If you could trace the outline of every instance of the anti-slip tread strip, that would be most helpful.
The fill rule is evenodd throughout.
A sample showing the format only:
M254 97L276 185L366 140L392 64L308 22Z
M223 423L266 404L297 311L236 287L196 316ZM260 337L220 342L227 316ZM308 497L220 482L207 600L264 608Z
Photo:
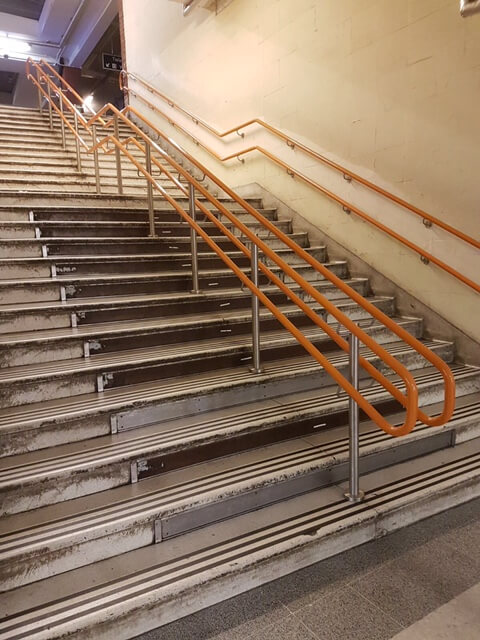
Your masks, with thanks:
M31 312L47 310L54 311L93 310L110 309L127 304L131 306L137 304L158 302L159 304L176 302L181 303L185 302L219 300L223 302L227 300L252 298L250 292L239 288L226 288L215 291L203 291L198 294L193 294L185 292L172 292L130 295L115 295L103 297L69 298L65 302L55 301L49 301L43 302L6 304L0 305L0 315L24 312ZM338 290L331 282L324 280L316 283L315 287L322 292L325 290L332 291ZM260 286L263 293L271 295L279 292L278 286ZM293 291L302 295L302 291L299 285L292 283L288 287ZM352 301L345 302L347 296L341 296L342 304L357 305ZM366 279L356 278L351 281L357 283L365 283ZM393 302L393 297L384 296L383 299Z
M190 509L195 506L195 498L201 497L204 504L208 492L218 492L222 489L230 489L227 495L235 495L231 488L236 484L250 482L262 477L262 482L255 483L255 488L272 482L272 477L278 481L316 470L324 467L323 460L338 456L344 457L338 462L342 463L349 448L348 436L318 445L314 445L285 454L273 456L258 462L235 466L233 458L231 468L212 474L208 474L190 481L179 483L166 489L162 488L144 494L94 508L69 516L32 526L25 530L12 531L0 535L0 561L4 561L17 553L25 553L28 547L37 547L59 537L71 536L78 533L97 528L105 535L105 527L135 518L136 525L140 516L143 520L157 517L161 510L166 511L174 504L181 500L191 500ZM474 402L456 410L448 426L452 428L469 418L480 416L480 402ZM360 445L361 449L375 444L379 445L392 439L387 434L376 428L360 435ZM416 422L415 435L428 431L432 433L436 431Z
M43 424L48 420L58 421L61 415L64 418L81 417L98 413L136 409L154 402L177 399L243 386L265 384L281 379L287 379L296 376L318 374L321 369L317 362L310 357L306 357L266 364L264 373L253 376L247 369L228 369L215 374L187 376L181 379L176 378L133 385L107 390L99 394L94 393L16 407L0 410L0 428L11 430L23 423ZM416 358L418 353L402 343L398 348L390 346L386 349L395 357L402 357L411 354ZM449 343L424 342L425 346L434 350L452 347ZM347 354L336 358L337 365L347 366ZM378 358L369 358L370 361L376 362Z
M251 355L251 336L236 336L232 338L224 338L187 343L183 345L161 345L157 347L147 347L94 355L89 358L78 358L74 360L59 360L32 365L21 365L17 367L6 367L0 370L0 385L22 382L37 381L45 377L49 379L78 374L99 373L144 367L148 365L182 361L187 361L239 351L240 355L245 350L247 357ZM297 344L296 338L285 332L263 332L262 348L284 347ZM395 356L406 353L417 353L407 343L395 341L382 346L390 353ZM325 355L331 363L338 367L348 365L348 357L343 351L339 353L329 353ZM306 337L312 341L325 339L325 333L318 327L303 330ZM449 343L423 341L424 345L430 349L437 349ZM371 357L373 353L366 347L361 347L360 356ZM308 361L315 369L319 369L320 365L310 357ZM270 368L270 362L266 365Z
M277 552L278 545L298 539L298 546L306 543L306 539L300 537L318 535L321 529L329 525L341 524L344 529L353 517L357 522L360 516L375 518L377 508L389 506L396 500L409 498L412 503L421 496L422 492L446 482L462 485L471 475L480 473L480 454L476 453L463 458L379 487L367 492L364 502L354 505L340 500L331 504L236 537L226 542L222 542L116 579L78 592L5 618L0 624L0 640L20 640L46 629L53 630L70 621L79 622L82 618L121 603L131 602L147 594L191 576L198 575L200 581L208 570L217 569L217 573L232 573L241 566L240 562L253 554L257 562L259 553L263 553L265 559Z
M7 367L0 370L0 384L5 384L43 377L58 377L70 374L96 372L101 372L125 366L135 367L154 362L168 362L186 359L193 360L202 357L218 355L233 352L246 353L251 356L251 335L240 335L193 341L178 344L153 346L93 355L88 358L81 358ZM293 345L297 344L296 340L286 329L277 331L263 331L262 336L262 349ZM310 340L330 340L323 330L317 327L303 329L303 334ZM364 354L369 352L364 348Z
M226 323L231 327L251 321L251 309L237 309L233 311L222 311L217 309L213 312L207 312L200 314L186 314L174 316L121 320L110 322L82 324L74 328L44 329L4 334L0 334L0 346L10 346L18 344L31 343L53 340L72 339L83 339L88 337L105 338L134 332L147 333L151 330L175 331L195 327L207 327L212 324L220 324ZM303 319L304 313L294 303L283 305L276 305L279 310L290 317L300 315ZM393 320L400 325L419 323L421 319L392 316ZM372 318L367 318L356 321L357 326L364 328L371 328L381 327L385 325L372 324ZM260 308L260 319L272 319L273 315L267 308ZM320 310L315 307L311 305L313 309Z
M79 275L72 274L58 275L54 278L6 279L0 280L0 288L15 287L43 287L47 285L54 286L72 284L121 283L136 282L144 280L161 281L169 279L180 279L191 278L191 268L185 269L166 270L142 273ZM236 277L230 269L209 269L199 268L199 278L218 277ZM296 270L306 270L316 275L315 280L322 281L326 279L312 267L300 265L295 265ZM343 267L347 263L341 262L327 262L322 265L329 269ZM277 266L268 266L273 273L279 273L283 275L283 270ZM244 273L249 274L251 268L240 268Z
M283 421L319 416L323 417L329 413L345 410L348 404L346 397L340 398L334 392L322 397L290 402L266 408L246 405L240 405L237 412L226 417L201 417L192 425L168 427L169 422L163 422L161 432L141 436L135 435L135 431L129 432L128 438L118 442L96 445L78 452L59 456L54 450L42 450L46 459L20 464L13 461L13 467L4 467L0 472L0 488L41 479L49 476L69 473L83 468L89 469L130 459L141 458L186 442L202 441L224 432L230 434L250 428L261 423L262 429ZM437 385L443 381L439 372L431 372L415 377L420 391L425 391L432 385ZM480 371L466 366L452 366L452 372L458 382L479 377ZM389 396L380 385L376 384L362 391L367 400L380 402ZM397 384L398 388L403 391L404 384ZM178 419L170 422L178 423Z

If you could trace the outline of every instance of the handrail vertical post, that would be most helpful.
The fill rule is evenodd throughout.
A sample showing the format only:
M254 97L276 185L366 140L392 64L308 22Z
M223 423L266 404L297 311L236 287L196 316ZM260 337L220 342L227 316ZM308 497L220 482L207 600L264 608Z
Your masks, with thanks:
M200 293L199 278L198 253L197 235L195 230L192 226L190 230L191 240L191 249L192 271L192 293L196 294ZM189 210L190 216L193 222L196 222L195 188L193 183L189 182Z
M349 491L344 495L351 503L358 503L364 499L364 492L360 490L359 485L359 409L358 404L354 398L349 397ZM349 345L349 369L350 381L353 387L357 390L359 385L359 341L357 336L350 332L348 337Z
M65 123L63 118L64 114L63 101L63 95L61 89L60 89L58 94L59 100L59 104L61 115L60 119L61 121L62 149L66 149L65 125Z
M251 371L258 374L262 372L261 362L260 341L260 319L259 300L256 294L252 291L252 354L253 358ZM253 284L258 288L259 284L258 251L258 247L256 243L252 243L251 248L251 279Z
M121 159L121 155L119 147L115 146L116 165L118 190L119 195L123 195L123 183L122 176ZM116 113L114 116L114 134L117 141L119 141L119 127L118 116Z
M96 184L96 191L99 195L101 192L100 175L99 164L98 149L96 148L93 153L94 161L95 178ZM97 141L96 126L94 123L92 126L92 133L93 143L94 147L96 147Z
M79 172L83 171L82 170L81 152L79 138L77 137L78 135L78 115L76 110L75 108L74 115L74 125L75 131L77 135L75 137L76 151L77 167Z
M39 108L40 114L43 114L43 97L39 86L38 88L38 96ZM36 72L38 85L42 84L41 83L40 80L40 76L38 68L37 67Z
M50 129L53 129L53 121L52 104L51 99L52 101L50 84L51 83L47 82L48 103L49 113L49 123Z
M155 218L153 195L153 186L150 180L147 177L147 196L149 216L150 237L156 237ZM151 147L149 142L145 142L146 169L150 177L152 174L152 164Z

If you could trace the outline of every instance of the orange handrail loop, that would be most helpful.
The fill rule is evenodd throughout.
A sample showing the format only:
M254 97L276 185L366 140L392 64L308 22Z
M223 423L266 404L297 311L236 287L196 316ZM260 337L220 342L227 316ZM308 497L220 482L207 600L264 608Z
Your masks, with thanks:
M304 250L220 180L216 176L132 107L119 110L111 104L107 104L88 120L83 117L78 120L88 134L99 125L104 130L99 139L95 133L93 146L89 146L71 125L68 129L83 142L82 146L90 154L102 149L106 154L115 148L130 161L152 186L196 232L206 244L229 268L335 381L382 430L395 436L405 435L412 430L418 419L431 426L443 425L452 415L455 399L455 382L448 366L443 360L378 309ZM182 206L162 185L146 167L127 149L130 144L147 157L147 148L156 153L165 164L155 156L151 157L152 165L186 197L188 193L188 183L192 185L198 195L194 203L209 221L247 257L251 258L250 242L256 244L265 257L278 267L282 278L263 261L258 266L272 283L294 303L345 352L349 352L349 345L339 330L334 328L289 285L284 281L287 275L300 289L317 303L345 329L355 335L375 357L373 363L363 354L359 360L360 366L405 408L405 421L398 427L390 424L379 412L289 319L232 259L200 224L191 218ZM417 386L413 375L391 354L345 314L330 300L321 294L277 253L248 227L200 182L194 178L174 159L128 117L133 116L157 136L172 145L175 150L196 167L263 227L355 302L433 365L440 373L444 382L444 405L441 414L432 418L419 409ZM40 80L33 78L28 66L29 77L54 108L59 117L69 124L63 111L76 109L62 91L55 92L63 108L59 109L40 83L52 82L41 65L35 65ZM128 137L122 141L112 133L110 114L129 127ZM394 371L402 382L396 384L376 366L375 362ZM200 199L200 195L228 220L232 228L227 227Z

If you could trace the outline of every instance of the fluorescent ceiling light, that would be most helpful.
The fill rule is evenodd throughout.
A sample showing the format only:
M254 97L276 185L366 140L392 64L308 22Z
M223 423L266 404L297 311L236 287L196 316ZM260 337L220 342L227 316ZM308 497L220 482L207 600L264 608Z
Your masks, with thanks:
M31 47L29 43L23 40L6 36L0 36L0 55L13 55L17 54L26 53L30 51Z

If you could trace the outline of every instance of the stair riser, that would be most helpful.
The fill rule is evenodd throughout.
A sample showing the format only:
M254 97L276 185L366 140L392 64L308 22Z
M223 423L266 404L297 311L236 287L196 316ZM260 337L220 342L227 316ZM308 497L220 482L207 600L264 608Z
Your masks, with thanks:
M112 259L90 263L81 261L64 262L44 261L22 264L13 262L0 266L0 279L31 279L39 277L46 278L50 277L54 267L58 276L75 274L79 276L108 274L158 272L179 268L191 267L190 256L174 256L155 257L151 259L126 260L124 261L120 258L116 261ZM219 269L224 265L223 261L213 253L209 256L199 255L198 262L200 269ZM288 263L293 265L302 264L302 259L292 252L283 252L279 254ZM230 255L238 266L245 268L251 263L248 257L235 253ZM327 258L325 249L320 249L309 250L309 254L321 262L325 262ZM271 260L266 260L266 264L271 264Z
M59 374L50 378L42 378L31 380L25 379L16 383L4 384L0 385L0 408L18 406L58 398L69 397L97 391L98 385L97 375L103 377L102 385L106 389L116 388L138 383L179 377L195 373L205 373L209 371L219 371L223 369L248 367L251 363L251 347L248 343L244 346L236 348L225 354L214 354L210 356L205 352L192 357L180 356L169 362L153 362L135 366L129 365L120 365L98 370L91 373ZM263 346L261 354L264 365L281 357L301 357L305 352L301 345L291 339L286 343L282 343L276 346ZM336 348L333 342L322 340L314 341L325 354ZM391 333L384 332L385 340L391 341ZM322 384L328 381L328 377L322 377ZM89 364L95 364L94 359L90 359Z
M292 378L272 379L260 382L252 377L252 383L244 386L239 389L218 389L201 397L187 398L170 402L166 401L159 406L150 406L119 414L119 429L126 429L134 428L186 415L193 415L207 411L272 397L315 389L327 384L331 384L331 380L322 370L315 375L309 373L308 375L292 374ZM419 355L410 353L406 356L401 353L397 359L411 370L425 366L425 361ZM450 362L453 356L451 345L441 345L438 352L445 361ZM342 374L347 375L346 367ZM378 365L381 370L382 365Z
M164 276L159 272L158 277L146 280L109 282L105 283L75 283L65 282L53 279L51 284L39 284L33 283L24 286L20 285L11 286L3 285L0 289L0 299L3 304L15 304L61 300L61 287L65 287L66 299L78 299L96 297L106 297L116 295L127 295L178 292L185 293L192 289L192 280L191 275L174 276ZM205 277L200 274L199 282L200 288L206 291L235 288L239 286L239 280L235 275L226 274ZM296 268L301 275L309 281L314 283L323 280L320 276L310 268L301 268ZM346 277L345 265L334 265L330 270L341 278ZM266 276L261 275L259 279L261 285L267 285L268 281Z
M190 253L190 240L188 236L184 238L175 238L172 245L173 240L168 238L160 238L156 240L143 242L139 241L124 242L120 239L113 242L91 242L87 240L83 242L63 241L52 241L45 238L42 242L36 241L30 241L3 243L0 239L0 258L6 259L42 257L42 243L46 248L49 256L64 256L111 255L141 253L140 254L177 252L184 253ZM291 234L291 238L302 247L308 247L308 238L306 234ZM232 251L236 249L235 245L230 241L219 238L216 242L220 248L226 251ZM285 248L285 244L280 239L269 239L268 244L272 249ZM210 250L201 238L198 243L200 253ZM178 247L173 249L168 248L171 246Z
M100 414L92 413L84 417L42 420L41 425L34 422L25 424L21 429L5 429L0 443L0 457L13 455L110 434L112 416L117 416L121 428L134 428L179 416L202 413L207 410L238 405L249 400L248 389L246 395L242 391L223 389L218 393L207 397L207 401L200 402L194 398L170 402L152 401L134 410L126 406ZM252 401L276 395L278 384L260 385L257 381L253 388L255 396ZM480 386L475 378L465 381L461 380L457 390L459 395L479 392ZM426 398L425 403L436 401ZM290 385L285 392L290 393ZM252 378L252 384L256 381Z
M193 325L186 328L176 327L170 330L160 329L139 329L134 333L126 332L122 335L108 338L91 336L85 339L77 338L57 340L30 342L25 346L21 343L0 347L0 365L5 367L82 357L84 356L84 344L89 343L90 354L113 352L166 344L182 344L186 342L250 334L251 330L251 321L232 322L226 320ZM288 317L294 321L297 327L313 326L311 322L302 312L287 312ZM277 330L282 327L275 319L261 318L260 325L262 331ZM421 324L414 321L405 325L413 334L421 336ZM378 340L382 336L386 329L378 334Z
M75 469L53 471L50 475L24 482L20 485L12 485L2 489L4 514L13 514L122 486L131 482L132 462L142 461L142 467L148 470L139 474L139 480L203 462L207 462L237 452L245 451L302 436L308 437L317 434L319 422L325 430L344 425L348 418L347 402L341 407L328 410L312 410L297 417L287 417L280 423L266 428L262 425L237 427L236 431L227 435L221 433L209 438L198 435L193 439L147 452L140 458L126 454L123 458L103 463L87 464ZM441 383L432 384L420 396L422 406L443 400L443 387ZM378 408L388 413L398 411L397 405L384 395L372 403ZM459 396L472 393L472 389L480 389L480 378L459 382ZM465 431L479 431L478 419L469 418L465 424ZM71 429L71 435L76 437L74 441L78 440L78 434L82 432L82 423L77 422L75 430ZM34 437L40 435L33 432L24 432L25 441L29 434ZM52 430L50 437L54 440L55 434ZM365 419L361 412L361 421Z
M199 301L193 297L191 301L180 300L173 302L163 303L153 302L145 304L125 303L102 309L85 310L80 308L77 313L77 320L79 325L109 322L114 318L118 320L132 320L145 318L168 317L172 315L211 312L216 309L221 312L225 310L244 309L251 307L251 297L247 294L233 298L228 302L221 298L211 298L207 296ZM0 314L0 335L16 331L31 331L37 329L71 327L71 318L59 309L42 312ZM345 297L334 286L320 289L328 299L339 300ZM368 295L368 283L364 281L354 281L351 286L362 295ZM269 294L269 298L276 304L284 304L288 301L283 294ZM71 313L76 311L73 307Z
M343 454L297 468L286 474L282 482L269 484L266 479L252 491L216 499L213 494L208 496L208 500L199 506L194 503L180 513L170 513L167 508L160 507L152 514L139 516L133 520L111 524L103 530L100 538L96 532L70 535L67 542L60 543L60 549L53 551L48 547L37 547L0 566L3 577L3 589L8 590L88 564L131 550L159 542L190 531L201 526L207 526L226 518L250 512L269 505L328 485L333 482L340 483L348 479L349 473L347 455ZM362 473L368 473L449 447L455 432L444 432L428 437L412 439L395 447L385 445L377 447L377 451L366 454L361 450Z
M113 221L117 222L123 219L130 221L145 222L148 218L148 211L129 210L105 211L98 210L86 211L71 211L66 209L63 211L56 212L40 211L34 211L34 219L37 221L81 221L104 222ZM179 214L175 211L155 212L157 222L179 222ZM259 209L259 212L268 220L275 221L277 212L273 209ZM234 214L243 221L251 221L253 217L249 214L240 210L235 210ZM0 213L0 219L4 219L4 213Z
M145 222L141 224L130 224L110 226L106 225L96 226L77 226L73 224L69 226L44 225L40 223L27 226L0 226L0 237L7 239L35 238L35 228L39 228L40 238L83 238L88 237L99 238L104 237L108 238L117 237L149 237L149 225ZM157 226L157 233L160 239L166 236L178 238L190 238L191 228L187 223L181 225L175 224L167 225L163 224ZM276 227L288 235L292 233L290 221L276 223ZM219 236L220 232L216 226L207 223L203 230L212 236ZM261 237L266 236L262 226L249 223L250 230ZM241 234L234 231L236 237Z

